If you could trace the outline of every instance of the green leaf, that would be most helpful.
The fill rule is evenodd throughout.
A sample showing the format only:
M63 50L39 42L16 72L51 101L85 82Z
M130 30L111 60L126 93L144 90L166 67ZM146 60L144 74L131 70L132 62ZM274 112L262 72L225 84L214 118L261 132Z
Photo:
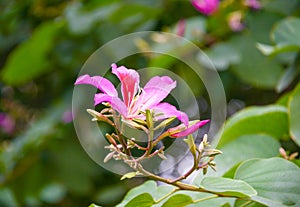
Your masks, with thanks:
M91 204L91 205L88 206L91 207L102 207L95 204Z
M128 172L130 173L126 173L126 174L122 176L120 180L129 179L134 177L138 174L135 172Z
M300 50L299 46L293 45L277 46L273 46L260 43L257 43L256 46L264 55L269 56L274 56L280 53L289 52L296 52Z
M175 187L173 186L168 185L162 186L157 187L157 185L155 181L148 181L144 183L143 184L132 189L127 193L125 197L121 203L116 206L119 207L123 207L133 199L139 195L146 193L150 194L155 200L157 200L161 198L171 192Z
M258 199L261 197L267 199L275 201L279 203L277 204L288 205L286 206L300 204L300 169L294 164L288 161L281 158L270 158L268 159L254 159L243 162L238 168L235 174L235 179L239 179L244 181L251 185L258 193Z
M0 204L1 206L12 207L20 207L20 203L19 205L18 202L15 196L13 191L11 191L13 190L5 187L1 187L0 192Z
M284 46L296 46L300 47L300 39L299 35L300 31L300 18L286 18L278 23L274 29L273 34L272 32L271 37L276 44L281 47Z
M252 201L237 199L234 205L234 207L246 206L247 207L268 207L264 205L256 202Z
M40 199L48 203L54 204L59 202L62 201L66 194L66 190L64 186L60 184L55 183L51 183L43 188L40 194Z
M99 6L94 9L86 11L84 9L84 5L79 3L74 3L69 5L66 9L65 14L69 29L72 33L77 34L85 34L89 32L95 24L101 20L105 19L111 13L116 11L116 10L119 6L120 5L113 1L107 4L107 5L99 7Z
M273 157L278 156L279 152L280 144L276 139L268 135L264 134L249 134L247 135L243 135L230 142L226 144L222 147L220 149L223 153L215 158L216 165L217 171L208 170L207 176L221 176L231 178L233 178L237 167L244 161L253 158L269 158ZM201 181L203 177L202 173L199 173L196 177L193 182L196 185L200 185Z
M250 185L245 182L241 180L237 180L228 178L218 177L206 177L202 179L201 185L204 189L222 194L222 195L239 197L241 198L245 197L249 197L257 194L257 193Z
M185 27L184 38L185 38L191 41L201 41L204 37L206 30L206 20L205 18L200 16L195 16L197 17L193 17L185 19L186 26ZM177 23L176 26L174 27L177 27Z
M200 62L206 67L211 68L212 66L211 62L212 60L213 66L215 66L217 70L226 70L231 64L238 63L240 59L240 55L232 45L227 43L221 43L214 45L211 49L204 54L200 54L199 57ZM209 59L207 57L208 55Z
M281 203L274 200L269 199L259 196L254 196L250 199L264 205L268 207L288 207L285 205L281 204Z
M288 111L290 126L290 135L297 145L300 146L300 129L299 125L300 121L300 84L298 84L292 93L290 97L289 103L288 106L289 110Z
M168 199L162 206L163 207L175 207L173 206L182 207L187 206L189 204L193 203L193 201L191 197L187 195L183 194L177 194L173 196Z
M217 163L217 174L221 175L227 171L236 164L245 160L253 158L268 158L277 156L279 153L280 144L277 140L272 137L268 135L262 134L251 134L249 135L243 135L239 137L227 144L221 148L222 154L215 158L215 162Z
M276 91L279 93L283 92L284 90L288 88L288 87L292 82L300 73L300 65L299 63L297 64L296 62L296 65L294 64L288 68L287 69L283 74L278 83L276 87ZM298 56L298 60L297 63L299 61L299 57Z
M63 25L63 22L54 21L44 23L35 30L30 39L19 45L10 55L2 71L3 79L7 84L16 85L24 83L33 79L37 77L45 72L50 69L50 61L47 55L54 46L54 41L56 36L60 30Z
M127 207L148 207L152 206L153 203L154 205L154 201L152 197L149 193L144 193L142 194L141 194L134 198L124 206Z
M271 32L271 37L273 40L275 44L275 46L271 46L262 44L259 44L258 47L265 55L275 55L279 53L286 52L296 52L300 50L300 39L299 35L300 29L300 18L287 18L282 20L281 20L275 27L272 33Z
M274 13L276 13L281 14L286 16L290 14L294 11L297 10L298 6L298 0L288 0L290 1L282 0L274 0L270 1L266 1L266 2L263 7L264 7L264 10Z
M233 38L230 42L240 55L240 61L236 64L235 64L230 68L232 72L244 82L258 88L267 89L274 89L276 86L280 78L283 71L282 67L277 60L269 57L264 56L255 46L256 42L252 37L248 35L243 35L245 36L240 36Z
M290 96L292 91L290 91L285 93L280 97L279 98L276 102L276 104L281 106L288 107Z
M193 135L187 135L189 136L185 139L184 140L187 144L190 150L190 152L194 155L192 156L196 156L196 146L194 140Z
M218 144L219 148L239 137L246 134L264 134L269 135L279 140L288 136L287 111L285 107L281 106L273 105L268 105L270 106L265 106L249 107L237 113L226 122L223 133L220 135L221 137Z
M259 11L261 12L255 13L250 13L246 15L245 16L245 20L247 23L247 28L249 28L249 31L252 37L254 38L255 42L262 42L266 44L267 44L271 43L270 38L270 33L273 28L273 25L281 19L282 19L282 17L276 13L272 13L264 11L263 9Z

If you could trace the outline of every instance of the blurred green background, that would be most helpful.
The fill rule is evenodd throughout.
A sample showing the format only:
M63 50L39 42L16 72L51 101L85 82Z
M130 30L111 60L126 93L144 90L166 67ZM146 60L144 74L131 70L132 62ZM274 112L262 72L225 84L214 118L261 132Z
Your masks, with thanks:
M92 161L80 146L72 124L71 103L73 85L80 70L85 61L94 51L107 42L122 35L139 31L164 31L182 35L196 44L208 54L218 70L226 92L229 116L246 106L271 104L279 100L284 105L286 96L295 86L299 80L300 69L298 52L300 47L300 2L296 0L261 0L261 9L255 10L244 4L244 1L222 0L217 12L211 16L204 16L195 9L189 1L171 0L95 0L87 1L37 0L0 0L0 7L0 115L0 134L1 138L0 159L0 207L37 206L87 206L93 202L105 206L113 206L120 201L128 190L144 180L140 179L120 181L120 177L105 170ZM199 111L209 118L209 109L205 106L209 101L205 92L191 71L187 70L186 66L166 57L134 56L123 62L130 68L138 68L146 66L165 66L188 80L203 106ZM288 142L284 144L292 151L298 150L296 145ZM231 26L232 22L240 25L239 30ZM177 24L180 20L184 21L183 27ZM140 44L141 51L147 45Z

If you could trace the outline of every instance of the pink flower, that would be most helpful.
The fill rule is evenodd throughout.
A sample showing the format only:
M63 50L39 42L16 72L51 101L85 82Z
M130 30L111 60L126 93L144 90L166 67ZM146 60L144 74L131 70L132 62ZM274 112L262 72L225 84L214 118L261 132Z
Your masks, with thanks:
M104 102L108 102L114 110L118 111L124 119L131 119L136 118L145 119L144 112L148 109L153 111L155 120L159 120L175 116L185 125L188 126L188 118L186 114L178 110L170 104L165 102L161 103L176 86L176 81L173 81L169 76L156 76L150 79L142 90L139 86L139 80L140 82L139 74L135 70L129 69L123 66L117 67L117 64L112 64L112 73L117 76L121 83L121 91L123 100L118 97L118 93L113 84L108 80L100 76L95 76L91 77L88 75L81 76L76 80L75 85L82 84L87 84L92 85L102 91L94 96L94 104L97 105Z
M168 129L168 132L171 134L170 137L177 138L184 137L188 135L193 133L200 128L210 122L210 120L206 120L200 121L199 120L195 121L189 122L189 126L187 127L183 125L182 124L173 128Z
M217 11L219 4L219 0L192 0L191 2L194 7L200 12L206 15L211 15L215 12Z
M65 123L69 123L73 121L73 115L71 110L68 110L64 112L61 118L61 120Z
M186 21L183 19L181 19L178 23L176 27L176 34L179 36L183 37L186 29Z
M261 3L257 0L244 0L244 4L250 8L255 9L253 10L257 10L261 8Z
M239 32L243 30L245 26L244 25L242 22L243 15L242 14L240 11L235 11L237 12L231 12L233 13L229 14L228 19L228 24L232 31L237 32Z
M0 113L0 127L3 131L4 132L9 135L13 133L15 129L15 121L12 117L5 113Z

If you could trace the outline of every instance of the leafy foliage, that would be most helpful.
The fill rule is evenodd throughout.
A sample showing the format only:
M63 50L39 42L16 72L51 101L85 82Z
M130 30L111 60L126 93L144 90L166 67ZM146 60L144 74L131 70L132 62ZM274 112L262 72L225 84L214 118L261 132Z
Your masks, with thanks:
M0 206L6 207L33 206L89 206L124 206L227 206L268 206L300 206L299 196L300 190L299 156L291 156L300 151L300 116L299 112L300 100L299 70L300 66L299 49L300 37L299 0L269 0L261 1L262 9L254 10L248 7L241 1L221 1L219 10L209 17L199 14L188 1L159 1L137 0L121 1L116 0L68 1L31 0L17 1L3 0L0 4L0 93L0 113L9 117L9 126L0 120ZM169 185L158 185L153 180L139 184L145 180L138 178L120 181L120 177L110 173L93 163L80 146L71 122L71 99L73 84L79 70L90 55L98 48L110 40L129 33L150 30L178 33L178 23L181 19L186 21L183 37L198 45L210 58L212 62L204 62L203 54L197 54L197 60L208 68L215 66L224 85L228 102L228 120L225 124L223 132L219 132L220 141L214 144L224 153L216 158L217 172L210 171L204 176L200 173L195 175L192 185L212 191L208 193L181 190ZM210 118L210 100L201 81L188 66L173 58L157 54L151 54L127 57L122 62L132 68L160 67L169 69L184 78L193 91L200 105L201 119ZM244 29L238 32L230 30L229 21L232 12L241 12ZM179 52L175 45L165 45L161 43L154 45L162 51ZM139 41L139 48L141 52L148 46ZM185 50L182 55L189 56L189 51ZM115 48L118 52L127 48ZM131 178L133 173L124 177Z

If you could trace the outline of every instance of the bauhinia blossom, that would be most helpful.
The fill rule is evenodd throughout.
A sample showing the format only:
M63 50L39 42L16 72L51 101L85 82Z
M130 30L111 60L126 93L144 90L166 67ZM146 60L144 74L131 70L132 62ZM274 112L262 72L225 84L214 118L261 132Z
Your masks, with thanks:
M210 120L205 120L201 121L197 120L191 123L191 121L188 127L187 127L183 125L182 124L173 128L168 129L169 134L170 132L170 137L177 138L184 137L195 132L196 131L200 128L208 123L209 123Z
M211 15L215 12L217 11L219 4L219 0L192 0L191 2L194 7L200 12L206 15Z
M244 4L250 8L255 9L253 10L257 10L261 8L261 3L257 0L244 0Z
M173 81L169 76L156 76L150 79L142 89L139 85L140 79L139 75L134 69L128 69L123 66L118 67L116 64L112 64L112 73L116 75L121 83L121 87L122 99L119 98L117 90L111 82L105 78L100 76L95 76L91 77L88 75L81 76L76 80L75 85L82 84L88 84L97 88L102 92L95 94L94 103L96 105L106 102L110 104L111 107L121 115L124 120L143 119L145 120L145 114L146 110L150 110L153 114L154 121L161 120L172 117L176 117L183 123L180 125L180 130L172 134L173 137L182 137L192 133L208 122L209 121L196 122L192 125L189 124L188 116L183 112L177 110L175 106L165 102L162 102L176 86L176 81Z
M14 133L15 129L15 120L9 115L5 113L0 113L0 130L4 130L2 131L5 132L5 133L10 135Z
M230 13L228 17L228 24L231 30L235 32L239 32L243 30L245 26L242 22L243 15L241 11L237 11Z
M163 119L175 116L186 125L188 124L188 118L186 114L178 110L173 106L165 102L161 103L162 100L167 97L171 90L176 87L176 81L173 81L169 76L161 76L163 77L156 76L149 80L149 81L142 90L139 86L139 80L140 82L139 74L135 70L129 69L123 66L117 67L117 64L112 64L112 73L118 77L121 83L121 89L123 100L118 97L118 93L113 84L108 80L100 76L95 76L91 77L87 75L80 76L77 80L75 84L87 84L92 85L99 89L101 92L95 95L94 100L94 104L97 105L104 102L110 103L112 108L120 113L124 119L143 118L144 115L140 112L144 112L148 109L153 111L157 120Z
M186 21L183 19L179 20L179 21L176 27L176 34L182 37L184 36L186 28Z

